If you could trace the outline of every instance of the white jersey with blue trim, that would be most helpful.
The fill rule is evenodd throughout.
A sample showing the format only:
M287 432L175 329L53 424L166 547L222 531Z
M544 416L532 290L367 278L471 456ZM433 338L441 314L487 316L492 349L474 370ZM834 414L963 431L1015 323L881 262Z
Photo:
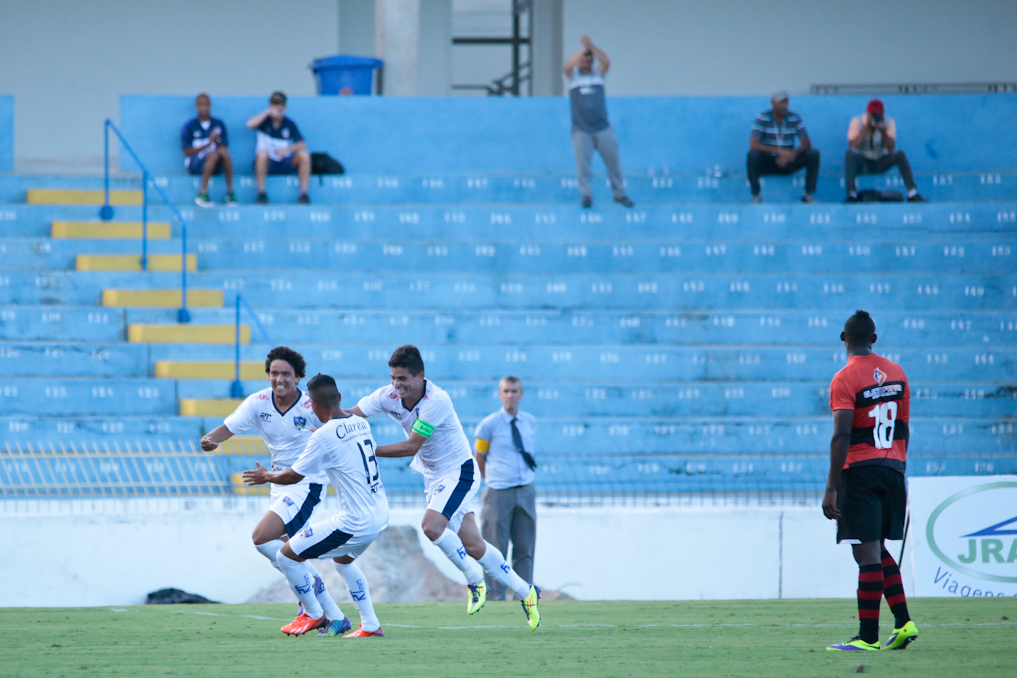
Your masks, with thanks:
M313 412L309 395L298 390L297 401L284 412L277 408L272 388L267 388L247 397L235 411L225 419L224 424L230 432L236 435L254 428L258 430L270 451L272 470L283 470L293 465L303 452L312 432L321 426L321 422ZM328 482L324 473L305 478L306 482L324 484Z
M305 450L292 467L295 472L305 476L326 473L337 493L339 507L334 517L336 528L353 535L367 535L379 533L387 527L389 519L389 507L375 452L377 446L373 438L370 425L365 419L351 414L347 417L331 419L315 431L310 437Z
M469 442L447 393L432 382L424 379L424 395L412 409L407 409L394 387L390 385L380 388L360 400L357 406L365 416L369 417L385 412L402 427L408 439L413 431L427 438L411 462L411 468L421 473L427 478L437 478L459 469L464 462L473 458Z

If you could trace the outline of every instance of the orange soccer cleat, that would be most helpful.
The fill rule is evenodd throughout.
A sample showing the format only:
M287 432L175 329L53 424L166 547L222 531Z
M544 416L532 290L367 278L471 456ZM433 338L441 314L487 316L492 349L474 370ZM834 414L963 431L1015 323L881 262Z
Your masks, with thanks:
M363 629L362 625L358 625L358 629L343 636L345 638L354 638L377 637L384 637L385 635L381 627L380 627L375 631L367 631Z
M281 631L286 634L294 636L302 635L312 630L324 627L328 624L328 618L324 615L319 619L315 619L305 614L301 614L292 622L282 627Z

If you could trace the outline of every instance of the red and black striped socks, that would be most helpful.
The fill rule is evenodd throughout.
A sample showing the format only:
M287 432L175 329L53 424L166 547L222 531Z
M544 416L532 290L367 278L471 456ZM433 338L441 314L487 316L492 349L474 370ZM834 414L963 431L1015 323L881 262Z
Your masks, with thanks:
M880 604L883 595L884 583L883 564L860 565L859 569L859 582L857 592L858 615L860 623L858 638L868 643L877 643L879 638L878 632Z
M905 594L899 569L897 564L887 550L883 549L881 554L884 583L884 594L887 602L895 619L895 628L902 628L910 619L906 602Z

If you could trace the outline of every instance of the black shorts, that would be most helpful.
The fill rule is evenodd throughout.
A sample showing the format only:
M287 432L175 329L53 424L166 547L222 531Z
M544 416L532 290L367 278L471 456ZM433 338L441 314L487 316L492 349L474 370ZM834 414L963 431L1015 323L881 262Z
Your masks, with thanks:
M872 465L844 469L837 496L837 506L842 516L837 522L837 542L865 543L886 539L903 540L907 498L905 478L903 474L886 466Z

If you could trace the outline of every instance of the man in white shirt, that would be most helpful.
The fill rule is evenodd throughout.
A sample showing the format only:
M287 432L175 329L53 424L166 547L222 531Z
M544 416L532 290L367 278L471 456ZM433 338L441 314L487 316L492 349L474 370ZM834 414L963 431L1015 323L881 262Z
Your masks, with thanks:
M523 395L522 381L514 376L506 376L500 381L498 394L504 407L482 420L476 428L474 450L478 468L487 485L482 502L482 534L485 540L495 546L507 557L511 542L512 554L512 567L528 584L533 582L533 561L536 533L536 506L533 482L537 464L533 456L535 444L536 422L531 414L519 410L519 403ZM491 580L489 596L496 600L504 599L505 589L497 582Z
M377 447L367 421L340 408L341 395L332 376L318 374L307 383L313 412L323 424L311 436L303 453L288 469L269 471L258 464L257 469L244 472L245 482L252 485L268 483L291 486L325 472L335 489L339 505L337 512L328 519L313 524L294 536L279 551L276 561L304 606L304 614L281 630L291 635L301 635L315 628L326 628L318 637L333 637L344 633L347 638L385 636L375 612L366 579L354 560L365 552L388 525L389 508L375 453ZM313 583L302 566L308 558L331 558L335 568L347 585L354 603L361 617L360 629L349 633L351 622L345 615L340 618L325 611L312 591Z
M267 356L265 365L271 386L250 396L218 427L203 437L200 443L203 450L211 452L234 435L256 427L270 451L273 470L282 470L292 465L304 450L311 433L322 424L313 411L310 399L296 387L305 374L306 364L300 353L281 345L271 350ZM252 539L256 548L278 570L277 555L285 542L281 539L285 534L291 538L304 528L314 509L324 496L327 476L319 472L294 485L271 485L269 509L254 529ZM324 583L310 564L304 564L305 572L314 582L315 594L328 613L338 614L338 608L328 593Z
M381 388L362 399L350 412L358 416L368 417L385 412L401 425L407 437L406 441L378 447L378 457L414 457L410 467L424 475L427 506L422 523L422 531L466 577L469 590L467 612L474 615L486 603L487 589L483 574L467 559L467 555L476 560L486 574L519 595L531 632L537 628L541 619L537 608L538 590L524 581L505 561L498 549L485 541L475 521L471 502L480 485L469 443L447 393L425 378L424 365L418 349L410 344L396 349L389 361L392 384Z

